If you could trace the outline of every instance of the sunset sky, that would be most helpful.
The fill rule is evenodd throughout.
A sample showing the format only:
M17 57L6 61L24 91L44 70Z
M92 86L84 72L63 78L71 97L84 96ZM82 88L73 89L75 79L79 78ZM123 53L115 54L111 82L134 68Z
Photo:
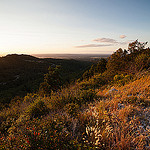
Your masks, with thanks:
M137 39L142 42L148 41L148 46L150 46L150 0L0 0L0 55L4 55L12 53L25 54L38 54L61 53L67 53L84 54L88 53L101 54L110 54L119 48L127 48L129 42Z

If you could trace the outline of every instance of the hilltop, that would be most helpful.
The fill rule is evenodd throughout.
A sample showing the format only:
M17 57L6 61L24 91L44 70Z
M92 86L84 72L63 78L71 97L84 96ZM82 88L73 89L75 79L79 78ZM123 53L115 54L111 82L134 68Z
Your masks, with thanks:
M91 66L75 82L63 87L61 86L61 71L59 66L50 66L47 73L44 75L44 79L36 93L29 93L23 98L18 98L14 99L10 102L9 107L3 108L0 113L0 129L1 149L41 149L45 150L52 149L60 149L64 150L69 149L77 150L82 149L106 149L110 150L123 149L150 149L150 49L145 47L146 43L141 43L136 40L136 41L129 44L128 50L119 49L107 59L102 58L98 63Z

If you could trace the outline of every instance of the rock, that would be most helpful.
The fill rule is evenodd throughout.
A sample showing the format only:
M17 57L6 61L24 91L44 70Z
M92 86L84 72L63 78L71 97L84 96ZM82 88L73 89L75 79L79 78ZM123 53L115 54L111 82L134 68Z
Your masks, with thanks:
M118 103L118 109L121 109L125 107L124 104Z
M117 89L113 88L111 88L105 95L109 94L113 92L118 91Z
M150 131L150 126L147 126L146 129L149 133Z
M144 133L145 131L144 126L139 126L139 129L140 133Z
M110 93L114 91L119 91L117 89L113 88L109 90L109 94Z
M131 94L129 95L127 96L130 97L133 95Z
M139 126L140 129L144 129L144 126Z

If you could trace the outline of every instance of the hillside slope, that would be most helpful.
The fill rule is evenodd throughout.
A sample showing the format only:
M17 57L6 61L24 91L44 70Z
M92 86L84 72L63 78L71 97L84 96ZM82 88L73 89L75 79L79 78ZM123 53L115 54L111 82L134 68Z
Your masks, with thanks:
M1 125L0 129L1 137L1 148L17 149L57 149L61 147L63 149L95 149L96 147L99 149L149 149L150 129L150 72L148 71L141 76L123 86L112 85L102 89L96 89L94 90L90 89L84 90L81 82L61 90L59 93L54 93L49 97L40 97L34 94L30 94L25 97L23 102L18 100L10 104L10 108L4 109L0 114Z
M49 73L45 75L43 91L47 91L42 94L39 92L27 94L24 98L17 98L12 100L8 107L3 108L0 112L0 149L40 149L47 150L51 149L72 150L98 149L111 150L128 150L135 149L150 150L150 49L141 49L141 44L136 41L131 43L132 47L131 52L127 54L126 50L119 49L107 59L108 61L101 59L99 63L93 66L83 74L83 76L75 82L65 87L60 87L56 89L56 82L51 82L53 79L58 80L56 77L58 69L57 67L49 69ZM140 48L136 46L140 45Z

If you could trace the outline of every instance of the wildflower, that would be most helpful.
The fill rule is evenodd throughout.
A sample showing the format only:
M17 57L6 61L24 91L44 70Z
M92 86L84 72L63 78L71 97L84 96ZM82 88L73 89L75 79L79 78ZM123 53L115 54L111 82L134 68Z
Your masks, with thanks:
M26 140L27 143L30 144L29 140Z

